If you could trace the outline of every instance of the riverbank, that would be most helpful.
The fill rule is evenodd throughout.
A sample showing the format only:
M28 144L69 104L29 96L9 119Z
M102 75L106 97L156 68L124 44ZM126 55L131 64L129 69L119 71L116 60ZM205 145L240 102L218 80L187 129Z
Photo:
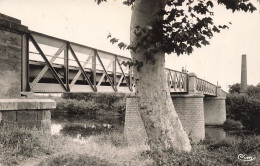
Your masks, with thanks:
M36 130L16 129L8 130L0 128L0 165L16 165L32 163L33 160L36 165L48 166L71 165L75 166L80 165L175 165L260 165L260 135L244 135L242 130L233 134L226 134L223 128L219 129L213 127L209 128L214 131L204 140L197 144L192 143L192 151L189 153L181 152L171 149L165 151L161 154L154 152L150 152L148 146L128 146L123 134L124 120L124 111L121 106L125 106L124 97L106 96L106 100L98 96L78 95L70 94L71 96L60 98L54 98L58 105L57 109L52 111L52 125L56 126L57 130L51 134ZM232 129L241 129L241 124L234 121L230 121L225 125ZM216 136L217 130L220 134ZM251 159L253 161L244 161ZM118 110L122 110L119 114Z
M208 139L197 144L192 144L193 148L190 153L181 152L171 149L166 151L161 154L150 152L148 146L128 146L122 132L113 131L85 137L81 137L77 139L61 135L55 135L51 136L40 131L29 131L24 129L20 130L7 131L1 130L0 135L0 163L3 165L18 165L30 158L42 156L42 160L39 165L45 166L74 165L74 166L81 165L153 165L151 164L160 165L260 165L260 136L231 136L219 141ZM252 161L243 161L243 159L238 159L239 153L248 157L252 157Z

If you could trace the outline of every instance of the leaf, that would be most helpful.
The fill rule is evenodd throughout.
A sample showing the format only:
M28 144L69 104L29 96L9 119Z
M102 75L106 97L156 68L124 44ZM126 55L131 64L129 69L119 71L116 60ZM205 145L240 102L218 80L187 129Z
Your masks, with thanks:
M121 49L125 49L127 46L125 43L121 42L118 44L118 47Z
M111 37L112 37L110 32L107 37L107 39Z
M210 44L208 41L204 40L200 43L204 45L205 45L205 46Z
M212 8L214 6L212 2L210 1L209 1L206 3L208 7L209 6Z
M113 38L109 40L111 41L110 42L113 44L119 41L117 40L119 39Z
M175 22L172 26L172 27L177 28L179 28L181 24L180 22Z
M196 43L196 47L199 48L201 48L201 45L198 43Z
M219 34L220 31L215 25L212 30L215 32L218 32Z
M133 5L133 4L135 0L126 0L122 2L124 3L123 4L128 6Z
M96 1L98 5L102 2L106 2L108 0L95 0L95 3Z
M218 27L223 29L227 29L225 28L229 29L230 28L226 25L222 25L224 26L219 25Z
M188 55L192 53L193 51L193 49L190 45L188 48L187 46L187 51Z

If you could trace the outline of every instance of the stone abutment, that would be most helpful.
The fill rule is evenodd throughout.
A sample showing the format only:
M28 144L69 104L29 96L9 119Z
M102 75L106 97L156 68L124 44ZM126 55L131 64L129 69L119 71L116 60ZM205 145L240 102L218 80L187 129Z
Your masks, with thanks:
M48 99L29 99L21 97L21 92L24 90L22 85L27 83L23 76L28 72L25 66L21 64L24 63L24 56L27 56L26 51L26 45L24 42L29 29L25 26L21 25L21 21L11 17L1 14L0 15L0 125L6 127L13 127L34 128L41 129L45 131L50 131L51 121L51 114L50 109L56 108L56 102L52 100Z

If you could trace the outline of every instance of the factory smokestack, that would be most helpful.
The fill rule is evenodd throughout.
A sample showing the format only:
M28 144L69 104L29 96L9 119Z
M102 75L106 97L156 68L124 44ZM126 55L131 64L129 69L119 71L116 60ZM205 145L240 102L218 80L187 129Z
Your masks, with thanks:
M246 56L244 53L242 56L241 72L241 84L240 93L242 94L246 94L247 92L247 63Z

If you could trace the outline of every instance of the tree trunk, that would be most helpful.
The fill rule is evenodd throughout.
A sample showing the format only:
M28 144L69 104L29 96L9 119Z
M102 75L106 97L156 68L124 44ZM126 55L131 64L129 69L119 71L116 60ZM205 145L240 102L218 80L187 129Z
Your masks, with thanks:
M187 151L191 151L191 146L187 135L184 131L174 107L170 94L169 88L167 83L165 69L165 55L163 52L159 52L152 57L156 61L152 61L145 56L143 50L137 53L131 52L132 58L133 60L137 60L143 62L143 66L138 69L137 70L137 66L134 66L134 76L136 79L135 86L136 84L136 94L139 99L139 103L140 113L143 120L148 137L148 142L150 146L152 151L160 151L171 148ZM134 5L132 13L131 23L130 30L130 37L131 43L138 41L138 37L134 34L134 28L138 25L142 27L151 26L151 22L153 22L155 18L154 14L159 10L165 7L163 0L137 0Z

